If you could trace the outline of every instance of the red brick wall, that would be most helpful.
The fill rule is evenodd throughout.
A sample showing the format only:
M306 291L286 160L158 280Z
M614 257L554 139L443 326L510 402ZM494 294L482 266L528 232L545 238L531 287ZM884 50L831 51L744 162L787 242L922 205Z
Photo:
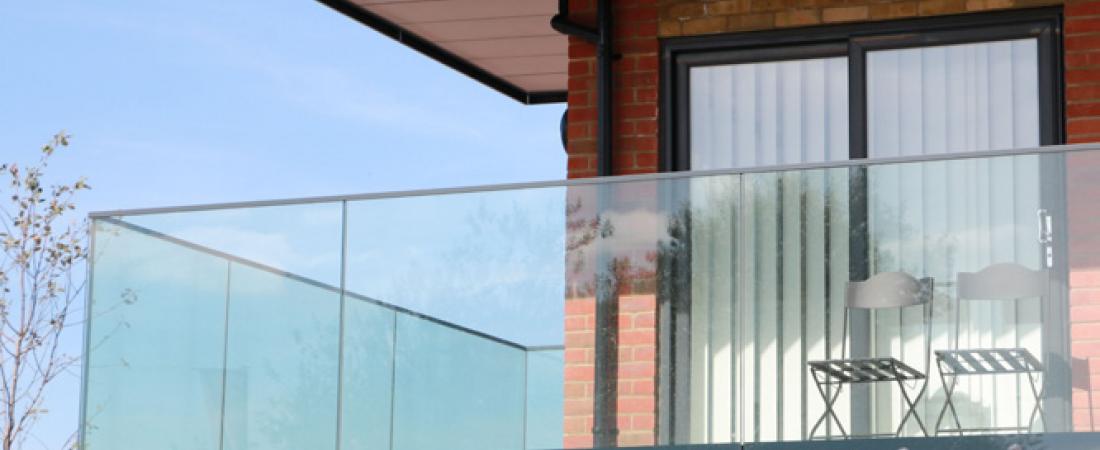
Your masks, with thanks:
M1059 0L707 0L660 0L661 10L659 27L661 36L693 35L795 27L820 24L874 21L925 16L933 16L992 10L1060 4Z
M656 371L657 367L656 328L656 296L652 292L620 297L619 324L619 378L617 410L620 446L654 445L656 436Z
M1071 349L1073 360L1073 421L1075 431L1091 431L1100 426L1100 232L1100 155L1082 153L1069 156L1067 161L1070 253L1070 317ZM1064 31L1067 138L1069 143L1100 142L1100 1L1070 1L1064 5L1065 23Z
M565 347L564 356L565 362L564 381L564 448L592 448L593 439L594 357L595 301L593 297L567 298L565 305Z

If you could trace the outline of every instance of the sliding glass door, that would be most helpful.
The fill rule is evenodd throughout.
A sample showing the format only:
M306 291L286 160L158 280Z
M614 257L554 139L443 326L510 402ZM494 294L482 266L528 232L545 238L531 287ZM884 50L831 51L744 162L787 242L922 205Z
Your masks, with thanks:
M680 169L747 169L736 185L702 181L691 184L691 204L708 206L691 222L690 328L671 332L670 341L690 342L689 361L677 360L676 380L664 380L690 399L686 406L662 412L689 424L662 438L666 442L749 442L805 439L825 407L805 364L809 361L860 356L894 356L930 376L925 398L918 406L922 420L933 423L945 399L930 348L1023 348L1042 356L1051 346L1038 319L1048 314L1042 302L1065 302L1064 298L1024 299L1008 302L960 302L955 295L956 274L1010 261L1031 269L1056 269L1038 240L1043 212L1058 207L1060 194L1044 189L1041 156L968 160L965 153L1055 144L1058 119L1046 105L1056 93L1049 81L1050 41L1044 27L986 25L988 30L913 32L882 37L849 31L841 52L806 44L777 51L722 49L688 54L677 67L679 92L688 94L687 108L676 113ZM887 271L902 271L917 277L934 277L937 283L932 334L924 333L920 311L853 314L845 334L845 283ZM1034 402L1024 379L1003 377L962 382L956 390L974 427L1007 427L1026 422ZM847 391L835 406L856 434L893 434L905 412L896 385ZM959 153L959 160L896 165L796 171L783 168L850 159L881 159ZM901 434L921 433L911 420ZM829 424L824 434L837 436L840 432Z

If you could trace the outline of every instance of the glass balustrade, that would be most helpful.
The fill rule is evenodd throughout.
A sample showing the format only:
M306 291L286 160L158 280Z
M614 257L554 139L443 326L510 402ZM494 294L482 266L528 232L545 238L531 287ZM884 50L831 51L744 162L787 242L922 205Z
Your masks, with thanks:
M756 449L787 448L1092 448L1100 442L1100 306L1100 151L1079 147L1052 148L744 171L690 172L513 186L95 214L82 431L86 449L545 449L717 444Z

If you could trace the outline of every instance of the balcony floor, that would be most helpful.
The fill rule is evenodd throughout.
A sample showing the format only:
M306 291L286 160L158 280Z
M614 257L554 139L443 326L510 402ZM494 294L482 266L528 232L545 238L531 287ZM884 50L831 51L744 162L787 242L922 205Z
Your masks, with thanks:
M666 446L649 448L664 450L830 450L1039 450L1091 450L1100 449L1100 432L1024 434L950 437L945 436L924 438L915 437L897 438L860 439L821 441L778 442L747 444L711 444Z

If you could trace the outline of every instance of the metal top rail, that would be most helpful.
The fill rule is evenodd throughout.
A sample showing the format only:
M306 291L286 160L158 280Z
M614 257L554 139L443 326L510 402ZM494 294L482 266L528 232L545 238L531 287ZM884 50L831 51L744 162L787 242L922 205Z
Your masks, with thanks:
M460 187L312 197L160 207L113 210L90 212L89 217L93 219L116 217L276 206L281 206L381 199L430 196L529 189L594 185L681 179L686 178L725 175L731 175L872 166L880 165L973 159L1012 156L1068 153L1095 150L1100 150L1100 143L1077 144L1019 148L976 152L919 155L913 156L764 166L760 167L669 172L606 177L468 186Z

